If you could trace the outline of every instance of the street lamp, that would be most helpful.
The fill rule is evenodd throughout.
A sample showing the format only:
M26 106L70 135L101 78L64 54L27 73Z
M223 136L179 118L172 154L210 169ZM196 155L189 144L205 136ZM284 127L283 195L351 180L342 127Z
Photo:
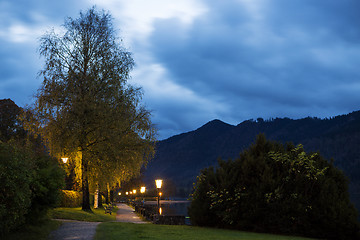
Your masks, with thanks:
M158 179L156 180L155 181L157 190L158 189L160 189L162 185L163 180L159 179Z
M67 157L63 157L61 158L64 164L66 164L68 160L68 158Z
M144 194L146 190L145 186L142 186L140 189L140 193L143 195L144 195ZM144 196L143 196L142 203L143 207L145 203L145 201Z
M158 208L160 208L160 198L161 194L160 196L160 191L162 184L163 180L159 179L156 179L158 180L155 180L157 191L158 189Z

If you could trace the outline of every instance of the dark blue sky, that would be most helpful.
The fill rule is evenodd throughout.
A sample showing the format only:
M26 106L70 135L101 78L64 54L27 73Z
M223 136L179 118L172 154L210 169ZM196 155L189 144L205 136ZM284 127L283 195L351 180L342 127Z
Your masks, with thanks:
M36 76L43 64L37 52L39 37L47 30L53 28L58 32L66 16L77 17L80 10L86 10L94 5L101 9L109 10L114 18L115 25L124 41L125 47L132 52L136 63L130 83L143 87L145 105L153 111L153 121L159 129L159 139L195 129L209 121L216 118L232 124L236 124L248 119L279 117L301 118L309 116L328 117L351 112L360 109L360 0L229 0L225 1L195 0L170 1L166 0L87 0L75 1L69 0L57 1L35 0L0 0L0 98L12 98L20 107L33 102L32 96L40 86L42 80Z

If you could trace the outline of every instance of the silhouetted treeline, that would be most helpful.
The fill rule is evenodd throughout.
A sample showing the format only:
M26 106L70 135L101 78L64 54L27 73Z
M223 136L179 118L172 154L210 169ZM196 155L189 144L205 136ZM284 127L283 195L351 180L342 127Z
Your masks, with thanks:
M296 145L301 143L307 152L315 152L319 151L327 160L333 159L335 166L343 170L345 174L350 180L350 190L351 198L359 210L360 206L360 110L349 114L325 119L315 118L309 117L301 119L295 120L287 118L279 118L264 120L260 118L256 120L247 120L235 126L227 124L219 120L214 120L194 131L177 135L162 141L158 141L156 156L149 164L145 174L147 179L152 179L151 176L161 176L165 179L170 179L176 183L178 195L181 191L183 195L191 192L193 183L200 170L209 166L216 166L218 157L224 159L235 158L254 141L255 137L260 133L264 133L268 139L283 142L291 142Z

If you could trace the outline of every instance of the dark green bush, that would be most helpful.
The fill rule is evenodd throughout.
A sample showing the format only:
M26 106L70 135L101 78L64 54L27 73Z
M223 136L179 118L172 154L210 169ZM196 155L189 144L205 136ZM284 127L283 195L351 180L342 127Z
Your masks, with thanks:
M197 180L195 187L189 213L193 225L213 226L255 231L300 235L314 237L340 239L347 239L356 238L359 230L356 210L350 202L348 191L348 182L343 173L316 153L312 154L306 154L301 145L295 147L291 145L285 146L275 142L267 141L264 136L259 135L255 144L241 154L238 159L226 161L219 160L219 168L208 168L203 170Z
M26 155L5 143L0 142L0 209L0 236L1 236L25 222L25 213L27 213L31 203L32 194L30 188L32 175L31 170L31 160Z
M59 207L81 207L82 199L82 195L80 192L69 190L61 190L60 193L61 197L59 198L61 199L60 202Z
M47 156L42 152L35 151L32 144L28 146L20 146L15 143L6 143L0 142L0 180L1 184L0 199L0 234L2 235L16 228L25 222L32 223L41 219L46 213L48 208L54 207L58 201L59 193L59 189L63 184L64 177L63 172L58 165L57 161Z
M31 185L30 183L30 188L32 192L32 199L30 208L28 213L26 216L27 220L33 223L37 220L40 220L42 216L44 216L49 208L56 207L60 199L59 193L59 189L63 186L64 182L64 171L60 167L56 159L50 157L43 154L37 154L33 156L33 174Z

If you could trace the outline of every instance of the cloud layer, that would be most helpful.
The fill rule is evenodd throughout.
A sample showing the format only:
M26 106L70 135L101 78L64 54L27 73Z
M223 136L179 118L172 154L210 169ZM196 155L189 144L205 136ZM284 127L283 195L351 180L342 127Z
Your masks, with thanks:
M142 0L126 1L104 0L80 1L73 7L71 1L62 1L56 5L49 4L45 1L24 1L24 6L7 1L0 2L0 57L0 98L13 98L19 105L23 105L39 86L41 79L36 79L36 72L40 70L41 62L36 55L37 39L49 26L58 27L63 21L64 17L69 16L77 17L79 10L85 10L95 4L99 7L110 11L128 50L133 52L137 65L133 73L132 83L143 86L145 103L153 112L153 120L158 126L161 139L186 131L190 131L215 118L235 124L250 118L290 117L299 118L308 116L327 117L359 110L360 94L360 69L357 65L360 61L360 16L357 11L360 7L359 1L355 0L230 0L226 1L194 0L171 2L163 0L146 1Z

